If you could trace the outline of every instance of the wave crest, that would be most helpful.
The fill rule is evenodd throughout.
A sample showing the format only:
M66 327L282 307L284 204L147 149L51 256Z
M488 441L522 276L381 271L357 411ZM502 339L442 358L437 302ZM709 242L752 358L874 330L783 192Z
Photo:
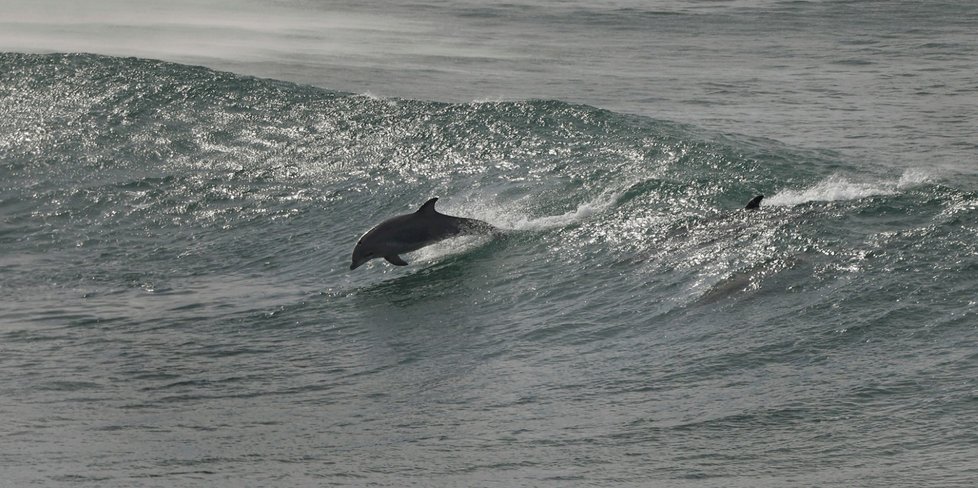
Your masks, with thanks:
M932 178L925 172L917 170L906 170L898 180L886 180L871 182L864 182L852 181L840 175L834 175L822 180L810 187L798 190L783 190L765 200L765 204L773 206L792 206L815 201L837 201L854 200L881 195L891 195L903 190L927 183Z

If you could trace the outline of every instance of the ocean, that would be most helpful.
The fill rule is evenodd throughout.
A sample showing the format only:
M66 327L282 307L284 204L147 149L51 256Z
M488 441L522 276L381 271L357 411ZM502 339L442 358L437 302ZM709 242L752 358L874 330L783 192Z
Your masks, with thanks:
M172 2L9 0L0 21L0 486L298 486L971 487L978 481L978 14L975 2L717 0L642 2L521 1L497 4L460 0L393 2L240 1ZM454 238L403 256L410 265L397 268L377 259L351 272L351 253L360 235L388 217L413 211L434 196L441 212L488 221L503 234ZM742 208L758 193L766 196L758 210Z

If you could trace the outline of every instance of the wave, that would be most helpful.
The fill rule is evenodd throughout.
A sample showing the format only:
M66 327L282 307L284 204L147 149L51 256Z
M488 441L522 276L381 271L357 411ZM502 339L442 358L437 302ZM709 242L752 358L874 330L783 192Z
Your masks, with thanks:
M274 297L285 302L324 288L337 291L333 299L352 296L378 282L424 273L423 278L468 287L466 270L479 270L479 290L490 292L502 310L515 305L551 312L521 316L520 320L548 321L555 307L593 317L617 317L631 310L651 319L680 311L750 303L754 297L780 293L776 301L795 311L786 290L824 290L809 306L841 288L866 297L853 283L891 283L917 279L902 263L923 262L950 283L961 282L941 260L952 254L964 268L974 262L965 232L974 221L973 195L922 171L908 171L893 179L884 168L845 173L846 161L760 139L713 133L680 124L551 100L457 103L380 99L154 61L82 55L1 55L0 60L0 138L3 157L0 238L7 255L41 256L45 259L9 259L3 273L9 289L28 294L53 283L77 287L98 297L166 288L178 303L184 290L199 290L226 277L229 283L257 282L292 292ZM413 209L432 196L439 196L442 212L481 219L512 232L504 239L470 238L447 241L411 254L407 270L379 262L350 274L347 263L356 237L383 219ZM764 202L771 212L745 212L741 207L751 196L766 188L781 188ZM254 287L245 292L212 295L233 310L247 309ZM864 206L800 206L812 202L862 201ZM85 262L97 263L97 274L78 267ZM389 287L410 297L411 287Z
M475 205L472 210L477 216L503 229L515 231L539 231L569 226L583 222L597 214L606 211L614 205L622 193L618 191L609 191L597 196L593 199L576 205L574 209L560 214L552 215L533 215L532 211L535 203L531 197L525 197L510 202L493 204L487 202Z
M933 177L925 171L911 169L905 171L898 180L880 180L868 182L854 181L842 175L834 174L820 181L809 187L797 190L783 190L764 200L764 205L779 206L790 206L813 202L821 202L855 200L874 196L893 195L903 190L926 184L932 181Z

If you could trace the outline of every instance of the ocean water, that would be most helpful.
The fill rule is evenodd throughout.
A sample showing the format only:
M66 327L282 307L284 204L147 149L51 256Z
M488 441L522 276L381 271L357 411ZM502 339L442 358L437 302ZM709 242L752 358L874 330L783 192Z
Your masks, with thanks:
M522 2L493 5L463 1L381 3L212 1L155 5L107 0L71 4L9 0L0 33L0 486L723 486L974 486L978 478L978 90L976 79L978 6L969 2L716 1ZM405 256L407 268L375 260L351 273L350 254L358 236L386 217L412 211L434 195L442 212L485 220L507 231L504 236L451 239ZM755 193L767 196L757 212L741 209Z

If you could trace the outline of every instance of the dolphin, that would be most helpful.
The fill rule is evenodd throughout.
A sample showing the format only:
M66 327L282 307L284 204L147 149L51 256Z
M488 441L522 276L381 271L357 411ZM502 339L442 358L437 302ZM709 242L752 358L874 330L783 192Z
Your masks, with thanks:
M358 241L353 251L350 269L353 270L374 258L383 258L392 264L399 266L408 265L398 254L411 252L439 241L464 234L499 233L497 228L483 221L446 215L434 210L437 197L429 200L420 207L416 212L389 218L365 233Z
M752 210L760 208L760 203L764 197L764 195L757 195L750 200L744 208Z

